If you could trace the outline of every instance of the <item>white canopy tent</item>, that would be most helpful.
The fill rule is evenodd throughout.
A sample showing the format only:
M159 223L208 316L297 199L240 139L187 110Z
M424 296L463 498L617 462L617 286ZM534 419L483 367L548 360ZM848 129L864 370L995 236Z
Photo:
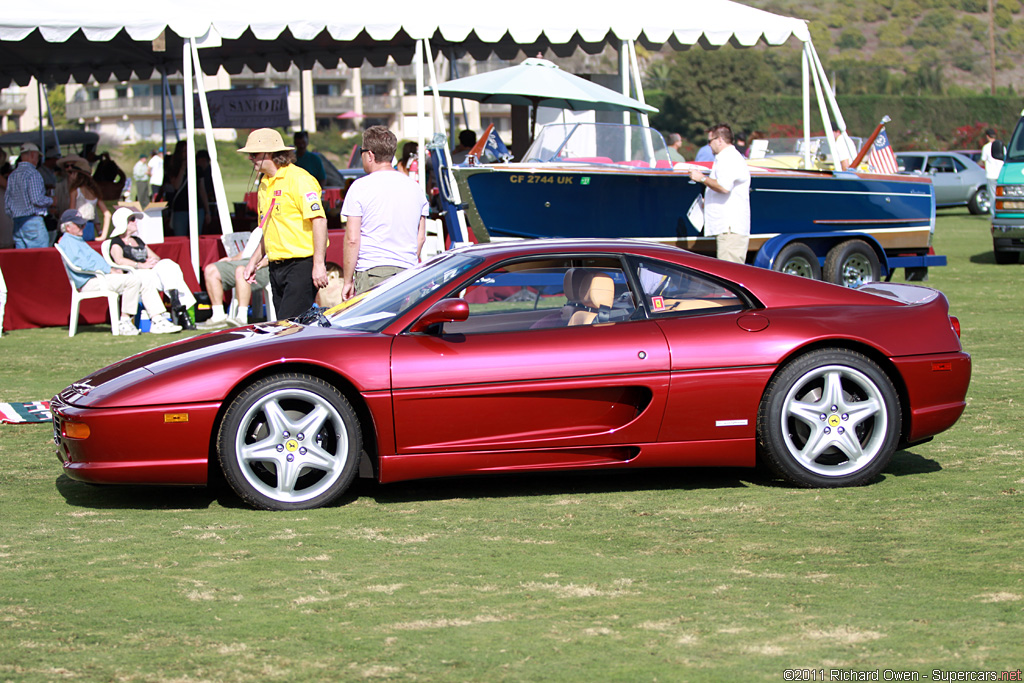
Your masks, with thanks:
M390 57L402 65L413 61L427 68L433 85L437 85L431 57L439 52L467 53L480 60L494 53L505 59L550 49L557 55L567 56L579 48L595 54L611 44L620 49L624 94L628 94L630 70L642 101L634 42L655 49L667 44L675 48L767 45L780 45L793 38L803 43L805 135L809 136L809 74L813 74L824 125L830 126L824 97L828 98L841 130L845 125L826 82L805 21L751 8L729 0L647 0L642 12L580 10L575 3L553 3L548 0L521 0L501 13L482 10L479 3L468 0L446 0L432 4L403 0L393 0L384 11L370 2L328 6L316 11L316 18L289 19L279 3L266 0L236 1L180 0L167 7L124 0L82 4L79 0L50 0L42 5L9 3L0 19L0 88L15 83L26 85L32 76L44 84L65 83L73 77L77 82L151 76L155 70L183 72L188 83L194 78L202 109L207 106L200 71L213 75L222 66L230 73L238 73L243 67L287 69L293 63L307 70L316 62L331 69L341 62L354 67L365 61L380 66ZM196 206L194 151L190 148L188 167L190 206ZM224 194L211 131L207 132L217 192ZM195 133L191 98L185 97L187 138ZM193 263L198 267L196 211L192 211ZM423 68L416 69L421 118L424 87ZM221 226L230 226L229 217L221 215Z

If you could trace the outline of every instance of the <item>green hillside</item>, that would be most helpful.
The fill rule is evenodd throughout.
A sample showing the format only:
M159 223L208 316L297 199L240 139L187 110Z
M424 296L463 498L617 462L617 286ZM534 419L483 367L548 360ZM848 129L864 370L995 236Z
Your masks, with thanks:
M990 92L993 74L989 48L989 0L866 0L854 3L847 0L745 0L745 4L769 11L809 20L815 45L827 69L835 72L837 91L846 94L911 94L917 92L957 94ZM1020 0L993 0L994 10L992 20L996 92L1008 93L1018 92L1024 71L1024 16Z

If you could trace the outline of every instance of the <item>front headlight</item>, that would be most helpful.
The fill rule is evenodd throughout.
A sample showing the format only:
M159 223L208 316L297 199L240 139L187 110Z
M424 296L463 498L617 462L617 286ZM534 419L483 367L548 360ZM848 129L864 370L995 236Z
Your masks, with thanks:
M997 196L1016 197L1024 197L1024 185L1001 185L997 187L996 194Z

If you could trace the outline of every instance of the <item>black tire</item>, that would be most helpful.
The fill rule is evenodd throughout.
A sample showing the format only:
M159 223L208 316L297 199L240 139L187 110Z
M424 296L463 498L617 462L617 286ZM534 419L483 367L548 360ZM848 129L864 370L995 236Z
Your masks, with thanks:
M823 349L808 353L793 360L781 369L768 385L759 408L757 430L759 453L765 463L781 478L803 487L831 488L863 485L875 478L889 463L898 443L902 427L900 402L892 382L879 366L862 354L842 349Z
M1002 265L1014 264L1019 263L1020 252L1014 251L1010 251L994 250L995 263Z
M785 246L779 253L773 262L772 269L776 271L817 280L821 280L821 268L817 257L813 250L805 244L800 242L793 242Z
M357 471L362 445L358 420L349 402L336 388L318 378L302 374L279 374L255 382L236 397L226 411L218 435L218 459L225 478L237 495L254 508L270 510L303 510L327 505L341 496L351 483Z
M861 284L880 280L881 274L880 262L873 248L862 240L847 240L831 248L827 254L823 273L826 281L848 287L855 287Z
M991 203L987 186L982 186L974 192L967 204L969 211L972 215L980 215L990 213Z

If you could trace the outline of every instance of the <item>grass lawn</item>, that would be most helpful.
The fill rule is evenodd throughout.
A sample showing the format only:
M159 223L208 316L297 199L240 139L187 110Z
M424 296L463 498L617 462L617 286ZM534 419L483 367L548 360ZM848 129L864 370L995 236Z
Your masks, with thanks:
M1020 366L1024 313L1020 295L1024 266L995 266L986 219L960 211L941 214L934 245L950 264L932 271L929 284L947 293L975 365L968 410L956 426L929 443L898 453L886 473L867 488L798 491L752 471L715 469L461 479L381 486L359 481L341 506L296 514L249 511L226 491L179 488L107 488L76 483L61 475L48 425L0 427L0 681L220 682L378 680L415 681L784 681L787 668L832 680L831 669L884 672L1017 671L1024 663L1024 446L1019 412L1024 395ZM92 326L70 340L65 328L18 331L3 335L0 401L40 400L103 365L166 340L151 336L112 337L107 326ZM147 435L124 433L144 448Z

